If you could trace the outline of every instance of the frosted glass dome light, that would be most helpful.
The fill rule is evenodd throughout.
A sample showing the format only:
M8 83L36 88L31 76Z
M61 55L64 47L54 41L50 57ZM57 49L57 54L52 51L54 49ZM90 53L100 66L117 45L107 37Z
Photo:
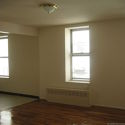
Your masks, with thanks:
M44 10L47 11L48 14L50 14L54 12L54 11L59 7L55 4L45 3L47 4L42 4L39 6L43 7Z

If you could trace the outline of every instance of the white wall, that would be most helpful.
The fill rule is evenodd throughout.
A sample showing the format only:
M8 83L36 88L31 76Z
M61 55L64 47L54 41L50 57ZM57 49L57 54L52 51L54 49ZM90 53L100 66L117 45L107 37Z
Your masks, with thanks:
M83 84L67 83L65 81L65 44L65 29L63 26L60 26L56 27L50 27L41 29L39 39L40 58L40 83L41 89L40 94L41 92L41 98L45 98L46 95L45 90L48 87L65 88L70 88L87 89L88 85Z
M116 20L118 21L100 22L91 24L91 39L92 59L92 75L91 94L91 103L97 105L108 106L112 107L125 108L125 55L124 57L125 51L125 20Z
M2 79L4 78L0 78L0 90L3 91L7 91L12 92L25 94L34 95L38 96L39 94L39 58L38 41L38 37L34 36L18 35L14 34L10 34L8 40L9 38L9 62L10 72L10 76L9 80L8 78Z
M41 98L46 98L46 94L45 89L49 87L62 88L70 88L82 90L88 90L89 88L90 94L90 101L92 105L108 106L109 107L125 108L125 102L124 98L125 94L125 75L124 77L125 69L125 55L124 57L125 49L125 20L116 20L112 21L107 21L91 23L89 24L90 28L91 50L91 84L67 83L65 81L65 27L69 26L61 26L49 27L41 28L39 36L39 46L37 37L33 36L18 35L10 34L9 37L9 44L10 66L10 79L0 79L0 90L21 93L25 94L38 95L40 94ZM72 26L89 25L87 24L77 24L75 25L70 25ZM40 78L39 75L39 68L40 70ZM40 61L38 60L40 55Z
M7 22L3 21L0 21L0 33L3 32L4 33L8 33L19 34L33 36L37 36L38 34L38 29L34 27L28 26L17 24Z
M92 105L98 105L112 107L125 108L125 102L124 98L125 92L125 75L124 77L125 69L125 55L124 57L125 49L125 20L118 20L114 21L106 21L102 22L92 23L89 24L90 28L91 50L92 55L91 56L91 75L90 94L90 100ZM88 89L88 84L68 83L65 82L65 44L64 46L65 41L65 37L64 35L66 26L57 26L55 27L51 27L41 28L39 38L40 60L40 89L41 98L45 98L46 96L45 89L48 87L71 88L80 89ZM78 26L83 25L81 24L79 25L75 25Z

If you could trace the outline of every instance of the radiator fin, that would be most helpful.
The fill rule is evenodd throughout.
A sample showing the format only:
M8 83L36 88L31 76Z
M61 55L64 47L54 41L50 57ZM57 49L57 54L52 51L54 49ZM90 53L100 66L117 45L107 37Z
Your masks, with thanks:
M52 88L47 88L47 99L48 101L61 103L74 105L83 106L89 106L89 94L88 90L84 90L68 89Z
M85 91L75 90L71 90L57 89L47 89L47 93L50 94L54 95L58 95L71 96L75 96L84 97L88 96L88 91L83 90Z

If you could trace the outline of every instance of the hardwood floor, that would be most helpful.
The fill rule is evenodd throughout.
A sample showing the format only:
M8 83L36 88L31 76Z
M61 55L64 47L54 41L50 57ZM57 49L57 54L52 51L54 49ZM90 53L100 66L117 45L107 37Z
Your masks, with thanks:
M125 110L112 109L106 108L97 107L85 108L75 106L71 106L53 103L50 103L39 100L40 101L36 101L19 106L13 108L9 110L1 112L0 115L0 125L125 125ZM122 123L123 124L118 124L118 123Z

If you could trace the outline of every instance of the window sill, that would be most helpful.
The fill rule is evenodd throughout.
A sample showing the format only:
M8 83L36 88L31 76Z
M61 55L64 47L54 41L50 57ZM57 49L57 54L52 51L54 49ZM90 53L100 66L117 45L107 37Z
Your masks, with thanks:
M69 83L78 83L89 84L91 82L89 81L81 81L72 80L68 81L65 82Z
M2 77L4 79L5 77L5 79L10 77L8 76L0 76L0 80Z

